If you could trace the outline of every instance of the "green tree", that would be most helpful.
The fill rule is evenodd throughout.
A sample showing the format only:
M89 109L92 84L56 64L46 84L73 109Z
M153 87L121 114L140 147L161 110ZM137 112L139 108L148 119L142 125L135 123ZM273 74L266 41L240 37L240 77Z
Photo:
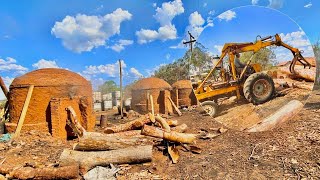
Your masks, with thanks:
M120 89L113 80L109 80L107 81L102 85L98 87L98 89L102 94L111 93L111 92L120 90Z
M250 60L250 56L251 57L253 54L251 63L259 63L262 67L263 70L266 70L271 68L278 63L275 59L276 57L275 53L271 50L267 48L263 48L254 54L254 56L253 53L254 52L247 52L241 53L240 60L241 61L245 63Z

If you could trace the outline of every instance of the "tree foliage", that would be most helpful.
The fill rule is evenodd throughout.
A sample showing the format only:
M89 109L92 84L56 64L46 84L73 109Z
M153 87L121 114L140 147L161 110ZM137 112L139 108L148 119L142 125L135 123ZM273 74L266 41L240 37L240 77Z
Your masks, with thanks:
M111 92L120 90L120 89L117 85L113 80L109 80L107 81L103 84L98 87L98 89L102 94L111 93Z
M241 61L245 63L250 60L250 59L253 54L251 63L259 63L262 67L263 70L270 69L270 68L278 63L275 59L276 59L276 57L275 53L271 50L267 48L263 48L254 54L254 56L253 53L254 52L247 52L241 53L240 60Z
M186 79L188 79L189 73L192 70L203 70L206 66L206 64L211 63L209 54L208 54L206 49L202 44L198 43L196 43L191 56L191 52L189 49L184 55L184 56L178 59L172 63L161 66L158 70L155 71L154 76L163 79L169 83L171 84L179 80Z

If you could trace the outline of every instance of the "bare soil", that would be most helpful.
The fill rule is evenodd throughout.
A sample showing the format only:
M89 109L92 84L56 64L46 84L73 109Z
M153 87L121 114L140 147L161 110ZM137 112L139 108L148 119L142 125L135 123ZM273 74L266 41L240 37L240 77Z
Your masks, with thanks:
M234 128L230 129L221 135L211 139L198 139L196 143L197 147L201 148L201 154L194 154L190 152L186 152L183 148L179 146L180 158L177 164L173 164L164 151L155 145L154 150L153 162L149 163L133 165L119 165L121 171L118 172L117 179L272 179L300 179L304 178L313 179L320 179L320 91L314 91L308 100L303 110L290 120L273 130L264 132L254 133L247 133ZM75 140L64 141L51 138L49 134L38 133L35 131L21 134L21 137L9 143L0 143L0 164L4 165L19 166L33 166L37 167L52 166L58 162L60 154L64 148L71 148ZM218 128L225 126L213 118L203 114L200 108L190 111L183 111L183 116L170 118L187 124L190 129L186 132L193 133L205 132L215 134ZM287 102L295 96L302 99L306 99L306 95L300 96L304 91L293 90L286 95L279 98L285 98L281 100L276 98L270 102L269 106L261 107L264 110L274 104ZM122 123L129 120L115 118L116 110L107 112L110 120L110 124ZM238 106L232 108L240 110L233 117L239 117L238 121L241 120L243 109ZM225 111L231 111L227 107L222 113L222 117L228 115L223 113ZM98 125L96 131L102 131ZM241 105L252 106L245 103ZM100 113L97 117L97 125L99 117ZM270 112L275 109L269 109Z

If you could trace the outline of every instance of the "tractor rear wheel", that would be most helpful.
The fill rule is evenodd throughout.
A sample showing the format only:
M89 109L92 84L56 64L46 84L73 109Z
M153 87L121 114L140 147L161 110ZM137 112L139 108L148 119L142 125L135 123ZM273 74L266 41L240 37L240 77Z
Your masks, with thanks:
M266 73L258 72L260 73L255 73L249 76L245 82L243 88L244 95L247 100L252 103L256 105L264 103L268 101L273 97L275 90L273 79L268 75Z
M213 101L204 101L206 102L202 102L201 105L205 112L209 115L213 117L215 117L218 113L218 107L217 103L216 103Z

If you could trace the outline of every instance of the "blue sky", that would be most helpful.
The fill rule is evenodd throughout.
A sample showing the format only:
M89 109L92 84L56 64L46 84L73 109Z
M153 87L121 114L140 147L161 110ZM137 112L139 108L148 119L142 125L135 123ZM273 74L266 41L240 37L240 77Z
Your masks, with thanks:
M275 32L282 33L284 38L290 43L305 44L307 35L312 43L316 42L320 36L320 24L316 23L320 14L320 2L313 0L230 0L217 1L201 0L168 0L164 1L148 0L75 0L64 1L60 0L32 0L28 1L8 0L2 0L0 4L0 73L8 86L15 77L39 68L52 67L65 68L81 74L91 81L94 87L109 79L118 81L117 59L122 59L125 64L125 83L129 83L142 76L149 76L159 65L169 63L182 56L187 49L181 44L189 30L199 37L199 42L207 32L210 36L211 43L203 41L207 47L207 43L214 52L214 46L218 47L227 41L252 41L257 34L264 35ZM251 10L232 9L241 6L249 5L256 5L276 9L276 11L259 7L245 7ZM240 31L249 36L240 36L233 32L234 26ZM286 14L299 24L302 30L287 17L281 13ZM220 14L231 9L235 13ZM300 37L299 41L293 41L293 37ZM278 51L281 56L286 57L283 51ZM229 36L222 35L225 31ZM301 46L302 49L308 46ZM256 15L252 15L254 11Z

